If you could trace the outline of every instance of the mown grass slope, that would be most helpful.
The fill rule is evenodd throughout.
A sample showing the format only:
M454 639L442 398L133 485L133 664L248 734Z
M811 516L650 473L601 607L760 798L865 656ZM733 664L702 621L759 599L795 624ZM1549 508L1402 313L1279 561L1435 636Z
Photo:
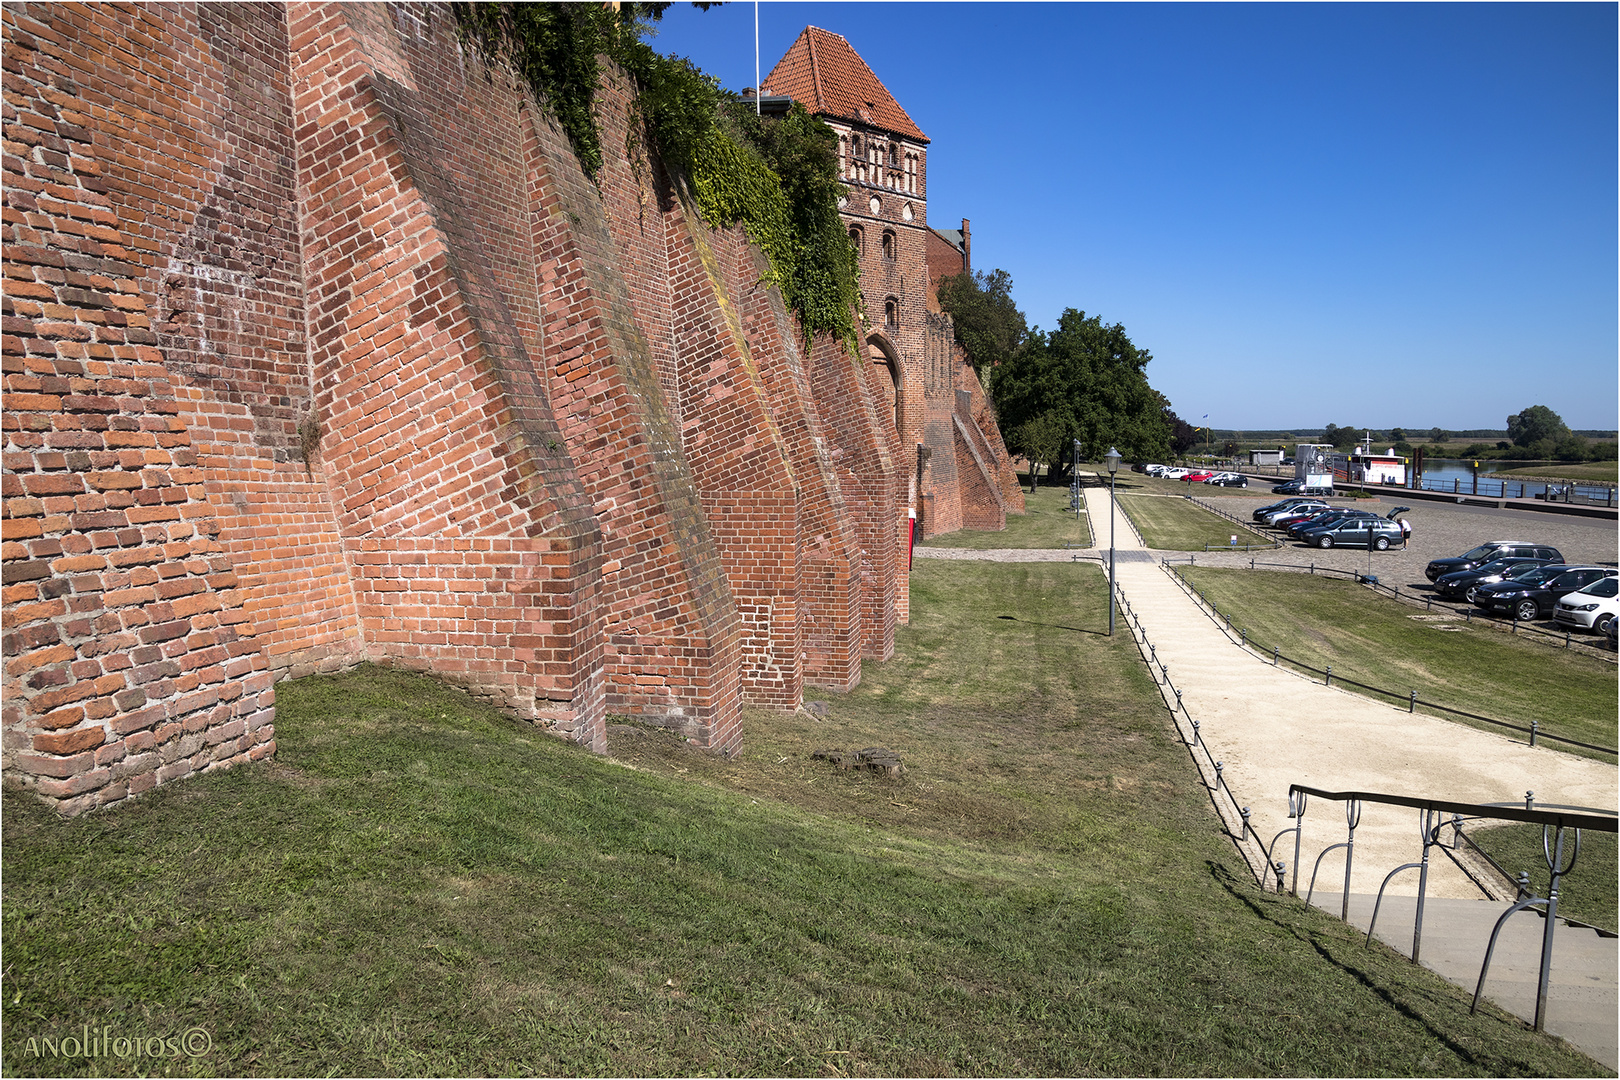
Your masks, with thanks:
M143 1072L214 1074L1306 1075L1570 1075L1602 1072L1589 1060L1489 1008L1471 1016L1463 993L1299 901L1259 892L1220 831L1126 635L1108 638L1101 576L1094 565L917 563L911 611L892 662L867 664L860 688L795 716L749 713L744 751L731 761L700 754L662 731L615 723L612 760L557 743L426 677L373 667L278 687L278 761L179 783L112 811L63 822L14 791L4 803L4 1064L11 1075ZM140 1062L46 1058L28 1047L94 1026L125 1036L203 1028L206 1053ZM909 770L899 778L832 768L811 753L881 743L900 754Z

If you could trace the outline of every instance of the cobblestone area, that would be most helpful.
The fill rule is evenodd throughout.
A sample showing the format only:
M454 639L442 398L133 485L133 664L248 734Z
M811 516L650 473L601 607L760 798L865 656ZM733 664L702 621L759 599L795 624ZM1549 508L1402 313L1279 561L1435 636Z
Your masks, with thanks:
M1570 563L1615 564L1620 561L1620 530L1614 520L1546 514L1534 511L1458 505L1382 496L1377 501L1337 500L1333 502L1387 512L1398 504L1412 507L1404 516L1412 523L1413 531L1408 549L1369 553L1363 549L1336 548L1324 550L1286 540L1282 548L1244 552L1132 552L1121 556L1184 561L1190 554L1198 565L1248 567L1250 562L1325 567L1343 571L1375 574L1383 584L1420 591L1432 589L1423 571L1430 559L1456 556L1484 541L1513 540L1553 544ZM914 554L918 558L987 560L1009 562L1071 561L1076 555L1091 561L1107 553L1107 547L1086 549L1001 549L979 550L917 547ZM1267 494L1205 497L1199 500L1248 522L1254 509L1281 498Z
M1620 531L1612 519L1575 517L1520 510L1470 506L1415 500L1403 502L1396 497L1382 496L1374 500L1332 500L1342 504L1387 512L1397 504L1412 507L1404 516L1413 526L1408 549L1369 553L1363 549L1336 548L1324 550L1286 540L1282 548L1268 551L1195 553L1197 565L1248 567L1250 561L1320 566L1376 575L1382 582L1404 588L1429 589L1423 569L1431 559L1456 556L1484 541L1515 540L1553 544L1570 563L1615 563L1620 560ZM1281 496L1258 494L1240 497L1210 498L1199 500L1247 521L1257 507L1277 501Z

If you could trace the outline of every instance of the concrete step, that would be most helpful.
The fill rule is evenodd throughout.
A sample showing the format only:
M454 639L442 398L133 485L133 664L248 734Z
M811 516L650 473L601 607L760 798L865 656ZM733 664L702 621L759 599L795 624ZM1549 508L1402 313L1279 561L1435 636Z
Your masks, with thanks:
M1602 936L1588 927L1572 926L1560 919L1555 929L1545 1028L1609 1068L1620 1067L1620 939ZM1492 929L1509 904L1495 901L1430 898L1425 903L1419 958L1424 965L1472 995L1477 983ZM1529 1023L1534 1021L1545 920L1535 911L1522 911L1509 918L1499 934L1482 996ZM1375 937L1408 957L1412 952L1416 897L1386 895L1379 907ZM1365 932L1371 921L1375 895L1351 893L1348 922ZM1342 908L1340 894L1317 892L1311 903L1337 916Z

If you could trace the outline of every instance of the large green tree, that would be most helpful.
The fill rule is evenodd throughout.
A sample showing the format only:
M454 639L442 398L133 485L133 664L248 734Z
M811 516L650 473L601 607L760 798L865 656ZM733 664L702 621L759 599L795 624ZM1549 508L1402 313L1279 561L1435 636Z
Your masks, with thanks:
M1161 409L1164 421L1168 425L1170 433L1169 438L1172 455L1178 457L1188 452L1198 441L1198 430L1177 415L1171 407L1170 402L1161 396Z
M1537 404L1507 418L1507 432L1511 441L1517 446L1528 447L1543 441L1557 442L1572 434L1559 415L1546 406Z
M1050 334L1032 332L1023 348L992 371L992 389L1001 426L1013 453L1029 453L1019 440L1025 425L1040 420L1039 431L1061 430L1064 445L1080 439L1085 456L1097 460L1112 445L1129 461L1163 460L1169 454L1172 426L1166 416L1166 400L1149 385L1144 370L1152 355L1136 347L1121 324L1105 325L1100 318L1071 308L1060 316L1058 328Z
M980 379L984 381L987 372L1013 358L1028 336L1027 320L1011 299L1012 278L1005 270L997 269L988 274L968 271L939 279L937 292L941 308L953 317L955 341L962 346Z

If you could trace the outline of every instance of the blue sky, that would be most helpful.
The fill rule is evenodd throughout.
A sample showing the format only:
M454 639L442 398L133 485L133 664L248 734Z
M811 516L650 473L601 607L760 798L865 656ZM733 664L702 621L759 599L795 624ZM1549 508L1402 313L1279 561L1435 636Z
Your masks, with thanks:
M928 220L941 229L972 220L974 269L1009 271L1015 300L1033 324L1050 330L1069 306L1120 324L1154 357L1147 374L1184 419L1221 428L1354 426L1504 427L1506 415L1542 403L1577 428L1616 428L1620 394L1617 324L1617 5L1608 4L781 3L758 5L762 76L808 24L843 34L930 138ZM754 4L740 1L704 13L683 2L667 10L653 46L691 59L733 91L754 84Z

